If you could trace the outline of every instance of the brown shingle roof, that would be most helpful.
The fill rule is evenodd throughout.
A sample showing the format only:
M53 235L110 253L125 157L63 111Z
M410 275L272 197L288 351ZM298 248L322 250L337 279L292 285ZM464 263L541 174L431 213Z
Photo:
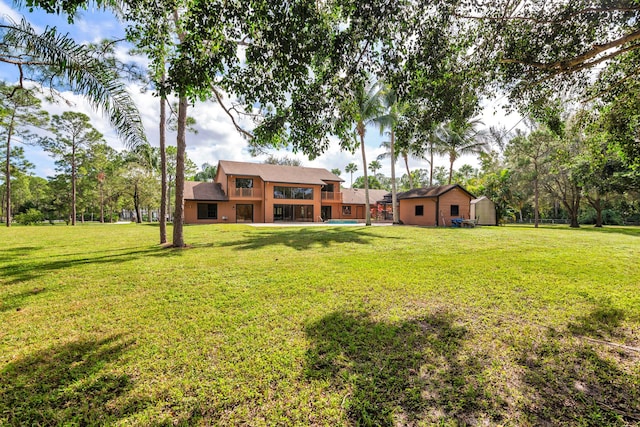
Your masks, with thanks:
M265 182L269 182L295 184L312 184L323 185L328 181L333 181L344 182L341 178L325 169L304 167L251 163L245 162L223 161L219 161L219 167L228 175L258 176Z
M184 200L197 200L220 201L224 201L228 200L221 188L220 184L209 182L205 182L185 181L184 192Z
M448 185L444 185L412 189L408 191L399 193L397 196L398 200L406 199L419 198L435 198L440 196L449 191L453 190L454 188L458 188L468 194L472 198L476 198L472 194L458 184L452 184Z
M347 188L341 190L343 195L343 204L365 204L365 190L356 188ZM387 190L371 189L370 188L369 193L370 204L374 204L378 201L382 200L388 192Z

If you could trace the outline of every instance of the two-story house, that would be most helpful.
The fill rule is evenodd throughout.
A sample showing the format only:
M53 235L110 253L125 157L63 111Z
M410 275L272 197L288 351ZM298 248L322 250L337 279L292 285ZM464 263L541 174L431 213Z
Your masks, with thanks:
M315 168L227 161L219 161L216 176L213 182L186 182L184 192L184 223L229 223L254 222L258 223L285 222L321 222L329 219L341 218L342 204L342 194L340 188L341 178L322 168Z

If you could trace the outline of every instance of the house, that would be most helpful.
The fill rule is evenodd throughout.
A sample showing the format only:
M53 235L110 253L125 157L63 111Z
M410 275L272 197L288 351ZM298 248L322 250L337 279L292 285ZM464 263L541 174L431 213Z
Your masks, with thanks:
M185 182L184 193L184 220L186 224L205 223L231 223L254 222L258 223L287 222L319 222L330 219L342 218L342 194L340 185L343 180L326 169L228 161L219 161L216 176L213 182ZM356 214L347 218L359 218Z
M365 219L365 189L351 188L349 189L342 189L342 205L339 219ZM387 190L369 189L369 199L371 212L371 217L374 218L384 216L377 213L382 210L383 205L377 202L383 200L388 191Z
M406 192L398 193L397 197L399 204L399 215L402 223L410 225L433 226L450 226L452 218L457 218L470 219L470 201L476 198L461 186L456 184L451 185L446 185L413 189Z

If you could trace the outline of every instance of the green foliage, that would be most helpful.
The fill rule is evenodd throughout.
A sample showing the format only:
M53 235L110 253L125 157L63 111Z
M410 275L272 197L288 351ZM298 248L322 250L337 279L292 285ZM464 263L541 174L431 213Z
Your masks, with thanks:
M33 79L53 89L69 87L73 90L84 94L89 102L97 108L103 110L116 131L126 145L132 147L146 143L146 137L140 116L134 102L119 76L112 57L106 56L106 51L79 44L66 35L59 34L56 28L46 28L43 33L38 34L26 20L16 23L5 19L0 24L0 34L4 48L0 56L0 62L20 66L21 81L25 73ZM59 11L73 9L86 2L59 3L42 1L36 4L46 9Z
M26 225L32 225L41 223L46 219L43 213L36 209L30 208L26 212L18 214L14 216L14 220L19 224Z

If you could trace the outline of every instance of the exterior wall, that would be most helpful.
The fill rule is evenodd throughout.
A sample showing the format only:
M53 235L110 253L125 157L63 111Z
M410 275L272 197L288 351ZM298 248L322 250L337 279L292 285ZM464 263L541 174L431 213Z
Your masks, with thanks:
M471 197L466 193L458 188L454 188L454 189L444 194L439 197L439 215L438 226L451 226L451 218L457 218L470 219L470 205ZM451 205L459 205L459 215L451 215Z
M274 223L274 205L278 204L295 205L309 205L313 206L313 222L322 222L321 217L321 185L293 184L284 184L268 182L264 186L264 218L262 222L270 223ZM279 199L274 198L274 186L285 187L309 187L313 189L313 199L309 200L295 199Z
M235 215L234 204L228 202L204 201L186 200L184 207L184 222L187 224L203 224L226 223L235 223ZM197 219L197 203L218 204L218 219ZM225 217L228 219L223 219Z
M478 218L478 225L497 225L496 217L496 213L495 206L493 202L487 199L483 199L476 203L471 204L471 208L470 212L471 218Z
M415 199L405 199L399 201L399 218L402 223L409 225L432 226L436 226L436 204L434 199L428 198L417 198ZM415 216L415 207L421 205L424 207L424 216Z

